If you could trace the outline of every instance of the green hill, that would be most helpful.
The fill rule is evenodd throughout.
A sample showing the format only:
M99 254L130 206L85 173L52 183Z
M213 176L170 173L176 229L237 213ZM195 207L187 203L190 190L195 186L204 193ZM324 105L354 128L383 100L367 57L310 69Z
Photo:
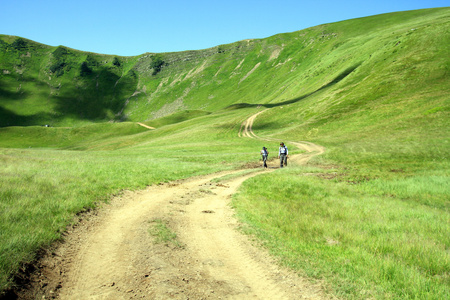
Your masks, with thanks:
M237 103L273 105L296 101L300 98L320 92L331 95L340 90L339 99L351 98L358 102L362 99L367 103L384 97L390 93L396 93L404 98L424 88L432 91L434 86L441 86L445 77L448 50L445 32L449 9L431 9L383 15L318 26L296 32L276 35L265 39L242 41L205 50L154 54L148 53L133 57L119 57L83 52L61 46L51 47L18 37L0 36L0 126L25 126L34 125L71 126L93 122L116 121L147 121L185 110L215 111ZM409 89L409 82L403 82L401 91L398 83L410 78L420 78L419 85L414 84L415 90Z
M0 257L0 291L12 286L12 277L21 267L20 263L33 261L36 252L58 238L75 215L123 189L137 189L156 183L255 164L255 158L262 141L237 137L241 123L252 114L264 110L255 121L253 129L259 136L284 141L310 141L326 147L326 153L313 160L308 168L288 168L257 177L245 183L234 202L238 215L261 240L289 266L330 286L331 293L345 298L442 299L448 292L449 246L449 117L450 7L386 14L328 24L262 39L247 40L203 50L172 53L147 53L133 57L119 57L78 51L63 46L51 47L19 37L0 35L0 221ZM331 237L340 241L339 247L331 248L325 241ZM148 130L135 123L142 122L158 129ZM277 150L275 143L268 147L272 154Z

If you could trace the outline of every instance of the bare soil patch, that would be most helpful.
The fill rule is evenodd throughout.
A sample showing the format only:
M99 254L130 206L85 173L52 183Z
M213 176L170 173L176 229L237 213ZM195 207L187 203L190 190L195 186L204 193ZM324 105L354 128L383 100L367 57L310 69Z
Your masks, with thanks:
M40 261L40 269L33 277L34 290L28 290L19 296L24 299L46 298L63 299L267 299L324 299L321 287L312 285L291 271L280 267L270 255L259 247L248 237L239 233L237 220L233 216L233 211L229 205L230 197L244 180L256 174L239 176L224 182L215 183L210 180L227 174L222 173L150 187L143 191L126 192L84 219L66 235L65 241ZM151 221L160 218L177 236L178 246L171 243L156 243L149 231Z
M327 299L321 286L313 284L292 271L281 267L273 257L248 236L239 233L239 224L229 203L232 195L243 181L260 173L239 174L239 170L198 177L149 187L145 190L136 192L125 192L100 208L85 215L76 226L67 232L63 241L48 250L38 263L36 271L31 274L29 283L13 295L19 299L309 299ZM149 231L154 220L161 220L176 236L176 243L157 243ZM302 142L295 145L306 150L307 154L292 156L291 162L304 164L313 156L323 152L323 148L310 143ZM251 129L255 114L245 124L244 136L257 138ZM230 179L217 183L213 179L236 173ZM273 171L277 166L271 166L265 170L261 168L261 173Z

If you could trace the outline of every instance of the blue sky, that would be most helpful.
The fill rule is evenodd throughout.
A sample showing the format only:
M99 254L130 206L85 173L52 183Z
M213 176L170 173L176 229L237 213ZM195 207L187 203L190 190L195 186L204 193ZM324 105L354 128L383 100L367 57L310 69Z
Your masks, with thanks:
M0 0L0 34L16 35L52 46L62 45L84 51L125 56L132 56L150 52L173 52L203 49L251 38L265 38L276 34L295 31L327 23L391 12L450 6L450 0L442 1L436 0L345 0L341 1L337 0L223 0L183 0L130 0L126 1L112 0L78 0L74 1L48 0Z

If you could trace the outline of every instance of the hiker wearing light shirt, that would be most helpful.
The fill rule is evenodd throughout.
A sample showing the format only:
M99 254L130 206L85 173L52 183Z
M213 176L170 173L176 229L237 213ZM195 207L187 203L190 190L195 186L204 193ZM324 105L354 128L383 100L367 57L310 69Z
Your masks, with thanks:
M283 168L283 164L285 166L287 166L288 150L288 149L284 144L283 142L281 143L280 144L278 157L280 160L280 168Z
M267 168L267 158L269 153L268 152L266 147L263 147L261 151L262 161L263 159L264 168Z

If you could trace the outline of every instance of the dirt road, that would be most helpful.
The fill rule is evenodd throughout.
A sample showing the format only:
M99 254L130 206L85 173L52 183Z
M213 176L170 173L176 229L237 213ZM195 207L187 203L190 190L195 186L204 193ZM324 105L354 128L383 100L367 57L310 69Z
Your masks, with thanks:
M148 129L154 129L156 128L147 125L143 123L138 122L137 124Z
M65 241L46 258L42 262L41 277L34 279L40 283L40 290L33 296L62 299L254 299L325 299L321 287L312 285L292 272L278 266L272 257L237 229L238 225L229 204L231 196L243 181L262 172L274 171L274 168L245 175L236 171L210 175L151 187L139 192L126 192L111 201L67 234ZM155 243L155 237L148 232L158 224L176 234L176 238L165 243ZM305 163L310 157L324 151L321 147L308 143L296 143L309 153L291 158L298 163ZM255 136L250 129L254 118L248 121L246 133ZM235 174L219 181L213 179Z

